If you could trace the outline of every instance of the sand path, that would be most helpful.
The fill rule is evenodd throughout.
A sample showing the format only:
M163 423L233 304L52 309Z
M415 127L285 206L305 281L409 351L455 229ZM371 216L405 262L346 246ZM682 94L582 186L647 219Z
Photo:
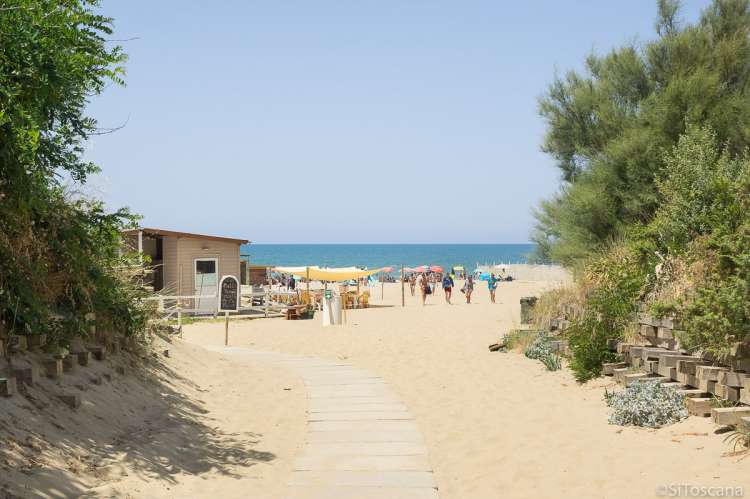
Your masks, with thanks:
M379 498L400 499L438 499L437 488L422 435L408 409L382 379L367 371L343 362L271 352L261 352L246 348L213 346L208 349L233 357L265 362L290 369L302 378L307 391L308 408L306 441L303 451L295 460L285 497L292 499L354 498L361 499Z

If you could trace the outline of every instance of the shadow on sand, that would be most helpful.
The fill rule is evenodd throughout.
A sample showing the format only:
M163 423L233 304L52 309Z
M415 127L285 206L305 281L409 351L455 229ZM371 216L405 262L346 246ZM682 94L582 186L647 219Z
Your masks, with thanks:
M123 354L114 359L95 363L72 374L66 374L58 381L45 379L10 398L0 400L0 497L98 497L97 491L112 486L125 477L134 474L145 480L156 479L176 484L175 476L179 474L199 475L207 472L238 478L237 469L275 460L275 454L253 450L262 436L251 432L231 433L223 431L209 413L200 397L205 390L154 356ZM74 411L60 403L61 393L81 395L82 406ZM129 374L114 375L118 367ZM109 491L108 496L122 495Z

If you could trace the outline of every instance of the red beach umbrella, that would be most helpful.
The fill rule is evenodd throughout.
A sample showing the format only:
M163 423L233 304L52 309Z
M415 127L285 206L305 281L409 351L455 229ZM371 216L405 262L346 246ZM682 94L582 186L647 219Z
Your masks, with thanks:
M443 267L436 265L434 265L429 267L429 270L436 273L443 273L444 271Z

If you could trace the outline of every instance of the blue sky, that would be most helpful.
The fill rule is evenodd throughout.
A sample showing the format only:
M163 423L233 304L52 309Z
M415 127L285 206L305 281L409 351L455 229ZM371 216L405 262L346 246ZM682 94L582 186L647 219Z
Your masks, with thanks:
M283 1L103 1L103 12L116 18L116 39L138 38L122 44L129 55L126 88L111 86L89 106L102 127L127 126L113 134L93 138L86 153L104 169L87 188L113 208L125 205L144 216L143 225L244 238L259 242L526 242L533 223L532 208L558 188L559 175L552 160L539 150L545 127L536 104L555 74L580 67L591 50L601 53L627 42L653 39L656 0L484 1ZM693 22L709 1L689 0L683 4L682 19Z

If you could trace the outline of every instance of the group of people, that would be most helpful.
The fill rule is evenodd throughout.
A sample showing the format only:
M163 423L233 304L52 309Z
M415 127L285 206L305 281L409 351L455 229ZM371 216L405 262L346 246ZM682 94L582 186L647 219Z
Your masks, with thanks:
M455 276L450 274L445 274L433 272L417 274L413 272L408 278L411 294L414 297L417 288L419 290L422 301L422 306L426 304L427 296L435 294L440 286L442 286L446 303L451 305L452 292L455 285ZM471 299L475 285L475 279L470 273L466 278L464 284L460 290L464 295L467 304L471 304ZM490 295L491 303L496 303L496 294L497 284L500 280L493 272L487 279L487 284Z

